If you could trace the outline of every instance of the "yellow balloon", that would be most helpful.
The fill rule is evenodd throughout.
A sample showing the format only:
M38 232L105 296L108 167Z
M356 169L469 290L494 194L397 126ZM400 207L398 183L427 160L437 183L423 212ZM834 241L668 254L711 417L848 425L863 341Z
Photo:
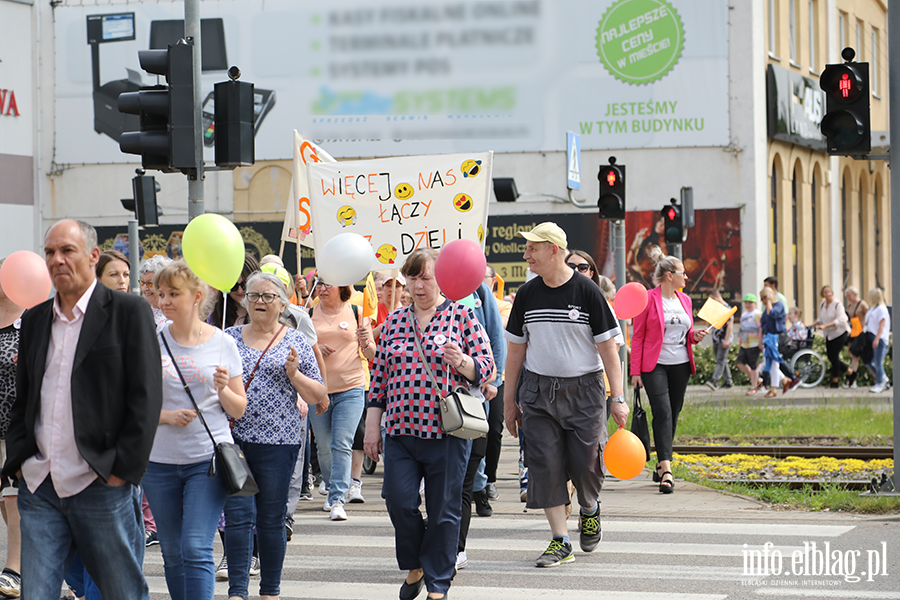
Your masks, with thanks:
M194 218L188 225L183 234L182 253L190 269L202 280L217 290L228 291L232 289L242 272L245 256L245 248L243 240L238 230L232 222L220 215L209 213Z

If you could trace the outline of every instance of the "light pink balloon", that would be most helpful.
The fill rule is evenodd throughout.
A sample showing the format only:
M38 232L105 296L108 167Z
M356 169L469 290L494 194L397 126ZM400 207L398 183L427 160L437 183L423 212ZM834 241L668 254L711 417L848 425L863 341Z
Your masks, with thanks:
M48 298L52 288L52 282L44 259L36 253L25 250L13 252L0 267L0 284L6 296L17 305L24 308L31 308L44 301Z
M648 299L648 294L646 288L641 284L637 282L632 282L625 285L617 291L614 303L615 311L617 318L623 320L632 319L641 313L646 307Z
M475 292L484 279L486 267L486 258L482 249L478 244L471 240L459 239L450 242L441 249L435 264L435 278L439 287L446 297L452 300L457 301Z

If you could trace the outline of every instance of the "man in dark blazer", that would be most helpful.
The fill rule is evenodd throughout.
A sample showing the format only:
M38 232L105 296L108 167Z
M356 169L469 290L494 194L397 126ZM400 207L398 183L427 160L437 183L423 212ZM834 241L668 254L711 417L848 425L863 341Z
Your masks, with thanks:
M23 314L17 370L17 396L11 412L3 477L18 477L22 538L22 597L28 600L58 599L63 577L76 550L105 600L130 600L150 597L142 571L144 541L139 484L146 469L161 410L161 360L150 306L138 296L112 291L96 281L95 266L99 257L96 232L88 223L64 219L48 229L43 243L47 264L57 295Z

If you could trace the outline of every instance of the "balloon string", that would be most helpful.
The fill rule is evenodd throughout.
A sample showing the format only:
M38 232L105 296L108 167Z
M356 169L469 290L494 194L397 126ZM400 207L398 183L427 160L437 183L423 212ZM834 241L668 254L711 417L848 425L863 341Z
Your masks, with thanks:
M227 303L228 293L223 290L223 310L222 333L223 333L220 346L220 353L219 366L222 366L224 347L225 331L227 312Z
M315 276L313 282L312 286L309 290L304 307L307 308L312 299L312 294L320 280L319 280L318 276Z

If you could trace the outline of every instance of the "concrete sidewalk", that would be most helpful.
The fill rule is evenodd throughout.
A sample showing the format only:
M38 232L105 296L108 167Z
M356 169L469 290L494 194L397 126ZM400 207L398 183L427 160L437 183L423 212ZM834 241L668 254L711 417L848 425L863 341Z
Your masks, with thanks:
M869 392L868 388L846 389L833 389L821 385L814 388L798 388L784 395L779 389L777 397L765 398L763 392L753 396L746 396L749 386L735 386L731 388L723 388L713 391L704 385L692 385L687 388L685 400L686 404L705 404L716 406L834 406L863 405L881 409L890 409L893 405L893 388L877 394ZM626 396L630 401L633 393L630 389Z

